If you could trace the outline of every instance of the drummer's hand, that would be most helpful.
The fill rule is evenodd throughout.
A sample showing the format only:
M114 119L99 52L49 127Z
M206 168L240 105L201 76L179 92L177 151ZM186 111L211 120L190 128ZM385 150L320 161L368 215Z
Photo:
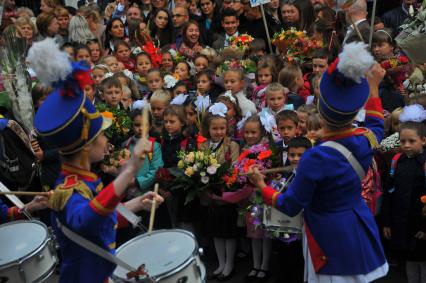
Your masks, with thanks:
M157 207L162 203L164 202L164 199L159 195L153 192L148 192L143 195L135 198L125 203L126 207L133 212L137 212L143 210L150 211L152 204L153 200L155 200L156 206Z
M260 172L258 167L255 165L254 165L250 167L248 173L249 173L248 177L250 182L255 186L260 189L261 189L267 186L264 180L265 178L265 176Z
M130 161L129 163L128 161L128 165L135 173L143 164L146 157L147 159L148 154L151 150L152 146L152 143L146 139L141 138L134 147L132 157Z
M36 196L31 202L25 205L25 209L30 213L34 212L35 211L44 209L48 207L48 197L44 196Z
M378 97L378 88L386 73L386 71L379 65L381 64L376 63L367 71L366 76L370 89L371 98L372 97Z

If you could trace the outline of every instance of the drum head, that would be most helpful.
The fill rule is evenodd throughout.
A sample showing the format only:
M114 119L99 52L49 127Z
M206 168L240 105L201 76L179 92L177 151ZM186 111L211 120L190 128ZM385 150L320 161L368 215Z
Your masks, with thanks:
M30 254L38 249L44 242L47 238L48 232L46 228L42 223L26 221L17 221L9 223L0 226L0 266L13 262Z
M118 249L116 255L118 257L132 266L137 267L145 263L145 268L151 277L157 277L176 269L192 257L196 248L196 243L194 237L189 233L185 231L175 230L162 230L153 232L149 235L144 234L129 241L119 248ZM121 268L122 267L117 267L114 273L115 276L124 279L128 271Z

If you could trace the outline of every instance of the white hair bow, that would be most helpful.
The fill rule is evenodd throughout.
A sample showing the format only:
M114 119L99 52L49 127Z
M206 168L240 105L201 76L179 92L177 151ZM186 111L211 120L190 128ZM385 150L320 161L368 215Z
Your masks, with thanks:
M139 47L137 47L132 50L132 54L135 56L139 55L138 54L143 52L141 48Z
M220 96L226 97L230 99L232 103L236 104L236 100L234 96L233 96L231 91L229 90L227 91L223 94Z
M131 109L134 110L138 109L141 110L146 106L148 105L147 101L145 100L136 100L132 105Z
M170 104L175 105L183 105L187 99L189 95L185 94L180 94L174 98L171 102Z
M252 116L252 114L249 110L248 113L247 111L245 115L237 124L237 129L240 130L244 127L244 125L248 119Z
M423 106L418 104L414 104L409 106L404 106L403 111L400 115L399 120L402 122L422 122L426 120L426 111L423 107Z
M275 117L268 112L266 108L263 108L261 112L258 114L260 119L261 123L266 131L269 133L272 133L274 128L276 128L276 122Z
M170 89L174 87L178 81L176 78L170 75L166 75L164 78L165 88Z
M197 108L197 112L204 112L210 105L211 104L210 97L208 96L202 97L204 96L197 96L197 98L195 102L193 103L195 104Z
M228 110L225 104L224 104L220 102L214 104L209 108L209 112L214 115L217 115L222 117L226 117L226 114Z

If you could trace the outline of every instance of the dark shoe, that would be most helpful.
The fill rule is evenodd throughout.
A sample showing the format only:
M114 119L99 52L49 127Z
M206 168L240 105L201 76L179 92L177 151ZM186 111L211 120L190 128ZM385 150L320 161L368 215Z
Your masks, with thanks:
M245 282L254 282L256 280L257 276L257 275L259 271L258 269L252 268L252 269L245 277Z
M218 275L216 279L219 281L227 281L231 279L234 275L235 273L235 269L234 269L230 272L231 273L225 276L226 275L222 274Z
M255 281L256 283L260 283L267 282L270 276L269 272L265 270L259 269L257 273Z
M215 274L212 272L211 274L207 275L207 279L209 280L213 280L217 279L220 274L221 276L220 272L219 274Z

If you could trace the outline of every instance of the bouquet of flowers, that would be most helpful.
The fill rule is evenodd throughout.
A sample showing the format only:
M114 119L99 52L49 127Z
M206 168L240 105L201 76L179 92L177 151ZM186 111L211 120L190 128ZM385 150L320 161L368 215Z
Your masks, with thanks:
M386 73L389 78L399 90L403 85L403 83L407 78L408 76L411 71L411 67L409 58L405 56L401 55L400 56L388 59L382 62L381 63L381 67L385 69Z
M131 155L130 151L128 149L124 148L119 150L114 151L109 155L107 155L102 163L101 168L103 172L108 173L113 175L117 175L118 174L121 167L130 159Z
M248 179L247 175L239 175L240 172L247 173L252 165L257 165L259 168L259 170L263 170L267 169L272 168L274 162L272 161L273 151L265 144L258 144L260 145L255 145L243 151L240 155L237 161L233 166L232 174L224 177L225 182L228 187L232 190L235 184L243 185L247 183Z
M97 110L103 115L108 118L112 119L112 124L109 128L105 130L105 134L112 144L117 145L121 144L121 142L125 141L129 136L130 128L131 130L132 123L130 118L125 110L116 108L111 109L105 104L101 103L96 106Z
M182 189L186 191L186 196L185 205L194 199L194 197L204 192L209 191L214 193L224 185L223 176L226 174L230 164L219 164L215 153L208 149L203 150L191 151L192 152L182 151L178 152L178 159L179 157L178 168L181 170L182 174L174 179L170 188L171 191L176 190L180 190Z
M216 72L217 76L221 76L224 72L230 69L243 69L246 74L255 73L257 69L256 63L253 60L249 59L237 60L239 59L233 59L229 60L225 60L222 64L217 67Z
M251 36L247 34L242 34L238 36L233 36L228 39L228 41L230 45L230 47L234 48L238 48L244 51L249 48L250 43L255 39Z
M281 53L286 55L288 61L295 61L299 63L305 63L306 59L310 58L312 54L315 50L323 47L323 43L322 41L308 36L305 31L301 31L291 28L274 34L272 41L273 44L279 49Z

